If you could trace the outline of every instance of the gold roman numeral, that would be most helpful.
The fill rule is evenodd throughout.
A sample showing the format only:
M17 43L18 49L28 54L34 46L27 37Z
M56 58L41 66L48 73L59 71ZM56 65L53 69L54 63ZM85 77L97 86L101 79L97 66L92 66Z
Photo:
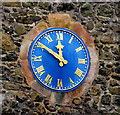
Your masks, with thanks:
M38 57L34 55L32 56L35 56L31 58L35 60L33 61L42 61L42 58L41 60L42 56L38 56Z
M63 40L63 31L62 34L59 30L59 33L56 33L57 37L57 40Z
M82 59L78 58L78 64L81 63L81 64L85 64L86 60L85 62L85 59Z
M84 71L81 71L78 67L75 72L75 73L77 76L81 77L81 76L83 72Z
M57 78L58 84L57 82L57 87L59 87L59 90L62 86L63 88L62 81L63 80L58 79Z
M68 43L71 44L72 41L74 36L72 36Z
M39 66L41 67L36 68L36 69L38 73L39 75L40 73L40 76L44 74L45 73L43 65Z
M69 76L70 83L74 84L74 83L70 77Z
M46 83L52 84L51 83L51 82L53 78L54 77L52 77L48 74L46 78L45 79Z
M46 34L44 37L48 40L48 43L53 41L51 37L49 37L51 36Z
M76 50L75 48L76 52L78 52L82 50L82 49L81 45L80 48L79 46Z

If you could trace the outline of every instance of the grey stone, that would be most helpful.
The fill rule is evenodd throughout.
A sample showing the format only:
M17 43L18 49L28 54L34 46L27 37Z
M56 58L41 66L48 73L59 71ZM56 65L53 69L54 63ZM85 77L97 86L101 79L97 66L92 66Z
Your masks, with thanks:
M101 103L105 105L110 105L111 101L111 96L109 95L103 95L101 99Z
M76 105L80 105L81 104L81 100L78 98L74 98L72 102L72 103Z
M120 75L114 74L112 75L111 76L111 77L117 80L120 80Z
M17 84L10 83L6 83L2 86L6 89L11 90L19 90L20 86Z
M106 69L108 68L103 67L99 69L99 74L106 76L107 76L111 73L110 70Z
M26 32L25 27L22 25L16 25L15 28L15 32L19 35L25 34Z
M112 8L111 8L107 5L100 5L100 6L98 10L98 15L108 17L112 17L113 16L113 12Z
M108 43L109 44L114 43L113 39L108 36L101 36L100 41L104 44Z
M104 77L98 76L94 81L98 84L105 84L106 83L106 79Z
M112 88L109 88L110 93L114 95L115 94L116 95L120 95L120 87L116 87Z
M2 41L3 49L9 51L14 49L14 45L13 42L9 36L10 35L4 34L2 36Z
M119 74L120 72L120 65L115 68L115 72Z
M90 3L86 3L82 5L81 10L81 14L86 17L89 16L93 16L93 8L91 4Z
M115 86L119 86L120 85L116 82L118 81L112 80L110 82L110 86L113 86L111 87Z
M120 96L115 96L113 99L113 104L118 105L116 106L120 106Z
M92 21L89 21L87 24L87 28L88 30L92 30L94 27L94 25Z

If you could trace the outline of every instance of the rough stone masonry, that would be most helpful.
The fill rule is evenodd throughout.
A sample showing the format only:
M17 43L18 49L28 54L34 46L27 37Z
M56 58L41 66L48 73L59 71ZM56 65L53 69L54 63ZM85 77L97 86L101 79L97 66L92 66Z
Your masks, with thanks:
M2 89L0 92L2 94L2 98L0 98L2 101L2 115L8 115L6 114L15 115L29 115L50 114L54 115L59 114L84 114L88 115L91 114L95 114L100 115L98 114L119 115L120 113L120 53L120 2L98 3L89 3L79 2L81 3L73 2L67 3L59 2L61 3L48 2L42 3L44 2L3 2L2 5L2 46L0 51L1 53L2 65L2 70L0 70L0 80L2 80ZM50 100L36 91L30 87L25 77L21 71L20 72L21 65L19 61L20 54L20 50L21 46L26 34L35 26L40 22L43 21L48 24L48 15L54 13L64 13L68 14L75 20L79 22L94 39L95 47L96 48L99 60L99 67L98 74L95 78L90 88L84 95L77 97L73 98L70 106L60 105L62 104L51 105Z

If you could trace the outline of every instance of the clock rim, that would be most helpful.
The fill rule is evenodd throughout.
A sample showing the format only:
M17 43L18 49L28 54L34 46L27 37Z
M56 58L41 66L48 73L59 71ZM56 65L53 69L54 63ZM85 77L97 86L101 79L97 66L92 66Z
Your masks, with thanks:
M30 46L29 51L28 57L30 70L31 70L32 74L39 84L46 88L46 89L56 92L61 92L62 93L71 91L77 88L82 85L83 81L84 82L88 75L90 68L90 54L88 49L86 45L82 39L82 38L72 31L68 29L64 28L54 27L50 27L52 28L49 28L45 30L39 34L38 33L37 38L36 36ZM43 85L45 84L41 82L37 77L34 72L32 67L31 60L32 49L35 44L40 37L46 33L50 32L51 31L56 31L54 30L66 31L72 34L80 41L81 41L81 42L87 53L88 60L88 64L86 73L84 77L83 78L80 83L71 88L67 89L62 89L64 90L60 89L53 89L45 85Z

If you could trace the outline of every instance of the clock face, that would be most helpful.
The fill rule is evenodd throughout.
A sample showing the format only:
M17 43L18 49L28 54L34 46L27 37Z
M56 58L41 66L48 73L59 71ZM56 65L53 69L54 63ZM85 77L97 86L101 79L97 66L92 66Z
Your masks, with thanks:
M36 37L31 45L29 53L29 60L30 68L36 80L44 87L53 91L60 92L67 92L72 90L76 88L81 85L87 76L89 70L90 64L90 58L88 50L85 44L81 38L77 35L71 31L67 29L61 28L50 28L41 33Z

